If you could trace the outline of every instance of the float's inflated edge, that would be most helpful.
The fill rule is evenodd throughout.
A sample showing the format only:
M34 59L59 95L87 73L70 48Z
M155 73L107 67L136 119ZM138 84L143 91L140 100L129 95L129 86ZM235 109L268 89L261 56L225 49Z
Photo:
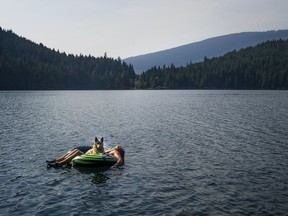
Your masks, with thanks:
M100 167L109 166L113 166L117 161L116 157L115 157L111 155L99 153L100 154L84 154L76 157L71 161L71 165L74 166L85 166Z

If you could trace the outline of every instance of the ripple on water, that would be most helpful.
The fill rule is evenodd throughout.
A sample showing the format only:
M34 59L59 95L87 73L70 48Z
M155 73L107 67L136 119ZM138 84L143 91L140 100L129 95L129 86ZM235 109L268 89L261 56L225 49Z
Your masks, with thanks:
M286 111L288 103L286 91L119 91L54 91L52 92L28 92L0 93L0 144L4 151L0 151L0 179L3 184L0 187L0 212L4 215L94 215L263 215L285 215L287 211L287 181L288 177L287 140L288 115ZM122 168L90 171L67 168L59 169L46 169L45 160L57 157L75 146L91 144L95 135L105 137L105 148L120 144L126 149L125 164Z

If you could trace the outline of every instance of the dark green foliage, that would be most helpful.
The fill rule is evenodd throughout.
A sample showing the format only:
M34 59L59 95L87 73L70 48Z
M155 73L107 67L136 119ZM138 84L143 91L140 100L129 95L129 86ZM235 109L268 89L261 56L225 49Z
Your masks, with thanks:
M31 89L35 90L56 89L130 89L135 87L137 89L288 89L288 41L281 40L265 42L254 47L250 47L236 51L230 52L223 56L211 59L205 58L203 62L193 64L191 63L184 67L175 67L172 63L170 66L154 67L141 74L136 76L132 65L128 65L119 58L117 59L108 58L105 52L103 57L96 58L91 56L76 56L49 49L41 44L37 44L18 36L11 31L5 31L0 28L0 90L22 90Z
M221 57L209 59L205 58L202 63L189 64L185 67L181 67L175 68L174 64L169 67L164 66L161 68L152 68L139 76L135 82L136 88L144 88L187 89L288 89L288 41L279 40L277 41L269 41L258 45L254 47L250 47L236 51L230 52Z
M97 58L90 56L81 56L67 55L58 51L52 50L42 45L38 45L24 38L19 37L11 31L5 31L0 28L0 90L51 89L129 89L134 87L135 72L132 66L128 65L119 58L117 60L108 58L106 54L102 57Z

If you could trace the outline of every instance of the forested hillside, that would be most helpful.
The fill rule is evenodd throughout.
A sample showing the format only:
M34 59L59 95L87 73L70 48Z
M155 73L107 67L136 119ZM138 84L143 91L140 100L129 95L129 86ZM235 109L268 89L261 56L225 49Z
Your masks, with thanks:
M7 31L0 29L0 90L53 89L129 89L134 87L134 83L135 75L133 67L118 59L109 58L105 55L102 57L97 58L90 56L75 56L49 49L41 44L39 45L24 38L18 36L11 31Z
M59 90L104 89L130 89L134 88L139 89L288 89L288 40L279 40L265 42L254 47L250 47L236 51L230 52L221 57L210 58L205 58L203 62L197 63L192 63L185 66L175 67L172 63L170 66L154 67L140 75L136 75L132 66L127 64L120 59L113 59L106 56L96 58L91 56L76 56L49 49L42 44L37 44L18 36L11 31L7 31L0 28L0 90L46 90L55 89Z
M155 67L138 76L138 78L135 82L136 88L143 89L149 88L182 89L288 89L288 40L280 40L276 41L269 41L258 45L254 47L250 47L236 51L230 52L221 57L209 59L207 58L201 63L190 64L184 67L176 67L173 65L166 67Z

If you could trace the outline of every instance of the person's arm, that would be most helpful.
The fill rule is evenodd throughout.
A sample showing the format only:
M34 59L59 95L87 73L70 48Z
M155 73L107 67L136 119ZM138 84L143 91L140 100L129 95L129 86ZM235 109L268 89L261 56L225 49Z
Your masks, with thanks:
M123 164L123 159L118 151L114 151L113 153L117 160L117 162L110 168L115 168Z
M115 151L115 147L111 147L113 148L110 148L106 150L105 149L105 153L109 153L108 154L112 152L114 149Z

